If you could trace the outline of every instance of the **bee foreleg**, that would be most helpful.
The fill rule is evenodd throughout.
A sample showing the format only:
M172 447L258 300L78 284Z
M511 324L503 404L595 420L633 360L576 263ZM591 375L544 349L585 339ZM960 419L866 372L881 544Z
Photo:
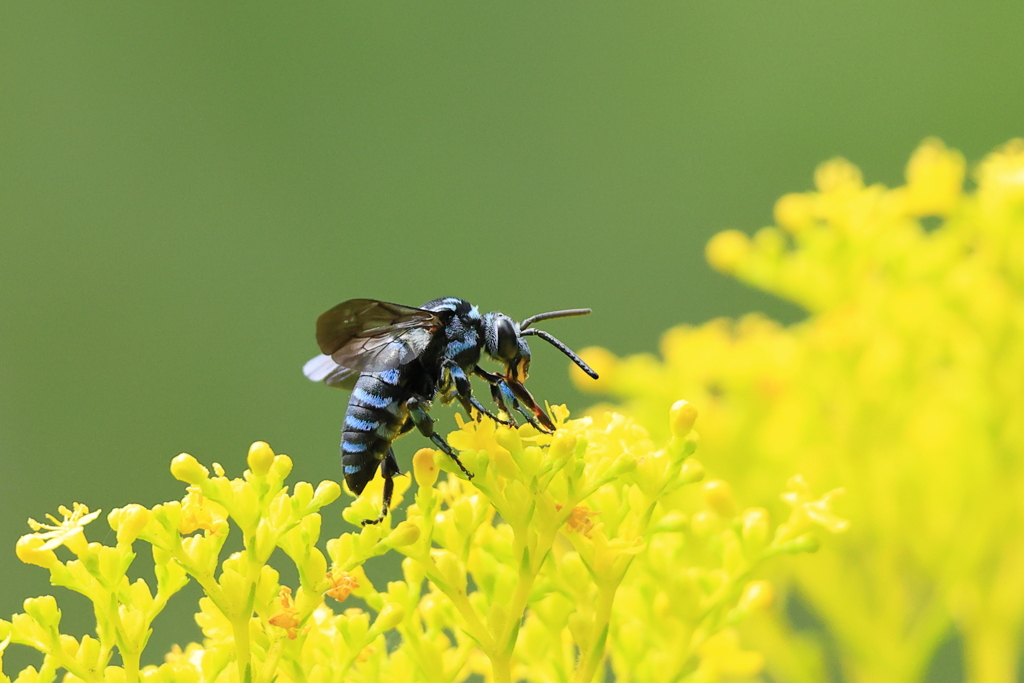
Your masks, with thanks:
M384 479L382 507L380 516L374 520L363 520L362 525L380 524L388 514L391 504L394 487L393 476L401 474L393 449L390 447L381 464L381 473Z
M501 419L483 411L501 424L511 427L516 427L518 426L511 412L507 407L504 400L507 398L514 406L517 403L515 397L508 388L504 381L500 376L492 374L478 367L474 368L473 373L488 382L492 399L502 413L508 416L507 420Z
M412 396L406 403L410 417L420 432L429 439L441 450L451 457L468 478L472 479L473 475L464 466L456 453L445 441L441 436L435 433L433 426L434 421L422 406L429 403L424 397Z
M520 402L521 397L504 377L496 376L492 388L492 396L503 412L512 417L511 413L506 406L506 401L511 405L513 410L518 412L533 426L539 431L553 431L553 429L548 429L532 414L524 409ZM539 409L527 391L527 403L533 408L535 414Z
M519 401L514 404L517 410L526 417L531 424L540 431L550 433L555 431L555 426L545 411L539 406L534 398L522 383L509 381L508 384L511 391ZM533 412L532 416L522 409L519 403L525 404Z
M448 360L444 366L445 372L453 384L457 396L469 416L474 417L474 409L481 415L489 417L496 422L510 426L509 422L501 419L488 410L472 393L472 385L470 379L463 369L456 362Z

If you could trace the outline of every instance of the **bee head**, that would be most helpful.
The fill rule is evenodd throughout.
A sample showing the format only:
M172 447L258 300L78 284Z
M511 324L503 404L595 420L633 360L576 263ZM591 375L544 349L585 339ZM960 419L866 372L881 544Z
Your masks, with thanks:
M520 331L520 325L501 312L493 312L487 314L484 319L484 351L492 358L505 366L507 377L520 383L525 381L528 375L531 356L529 347Z
M598 374L564 344L547 332L531 327L534 323L549 319L585 315L591 312L590 309L570 309L539 314L529 317L521 323L517 323L507 316L498 312L488 313L485 317L485 353L506 366L506 377L520 383L526 381L530 363L530 349L524 337L531 335L537 336L552 344L568 357L587 374L596 380Z

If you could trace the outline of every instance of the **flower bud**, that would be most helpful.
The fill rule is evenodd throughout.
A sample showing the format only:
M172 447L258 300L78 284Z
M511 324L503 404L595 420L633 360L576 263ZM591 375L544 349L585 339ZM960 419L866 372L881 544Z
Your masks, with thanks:
M29 598L25 600L23 604L25 612L35 620L39 625L48 630L57 628L61 618L61 614L54 597L46 595L35 598Z
M258 477L265 477L269 471L275 459L275 455L270 446L266 443L262 441L257 441L250 446L247 457L247 463L252 473Z
M653 526L652 531L655 533L678 532L685 530L689 524L689 519L687 515L678 511L671 511L667 513Z
M312 501L312 505L318 509L326 506L334 502L341 495L341 487L337 482L326 480L320 483L316 488Z
M677 438L685 438L691 431L697 417L697 408L692 404L685 400L679 400L672 405L670 411L670 426L672 435Z
M115 508L108 516L108 523L117 533L117 544L131 544L145 528L152 518L151 512L142 505L130 504L122 508Z
M691 528L693 532L699 539L704 540L708 539L712 534L717 533L720 529L720 522L717 516L706 510L700 510L693 515L691 521Z
M495 438L499 445L506 449L513 457L518 459L521 455L523 450L522 440L517 429L498 429L495 433Z
M209 471L203 466L192 456L185 453L183 453L173 459L171 465L171 473L177 479L192 485L198 486L209 478Z
M215 569L217 562L216 550L217 543L215 539L200 534L186 537L182 539L182 549L194 567L200 571L208 571L212 573Z
M637 459L632 453L624 453L618 456L606 472L605 476L609 478L617 478L623 475L634 471L637 467Z
M327 572L327 560L321 551L314 546L300 565L301 573L310 580L314 580L318 577L324 576Z
M508 505L502 512L508 515L508 521L514 525L525 523L531 504L530 495L525 485L517 479L510 480L504 491L504 495Z
M548 452L549 458L554 462L560 462L569 458L574 454L578 440L576 436L559 430L553 437Z
M35 534L29 534L21 537L17 542L16 547L16 553L18 558L24 563L49 568L59 564L59 560L53 550L47 549L42 551L41 547L47 542Z
M536 476L541 467L543 454L540 448L533 446L524 447L522 454L519 459L519 465L527 481Z
M734 497L730 485L723 480L717 479L713 479L704 483L702 490L705 502L708 506L720 516L725 519L730 519L736 515L736 506Z
M407 585L417 590L420 588L425 577L425 573L420 562L410 557L403 558L402 565L401 564L404 579Z
M338 626L343 638L350 648L354 649L363 647L366 641L369 630L369 615L358 608L352 608L345 610L343 619L339 622Z
M820 539L813 533L805 533L788 544L787 551L794 553L814 553L820 548Z
M738 230L726 230L715 235L708 243L705 250L706 259L711 266L720 272L727 273L736 272L747 258L751 247L748 237Z
M403 547L414 543L420 538L420 530L416 524L407 520L400 523L387 537L385 541L390 547L395 548Z
M128 641L136 645L141 650L147 629L145 614L142 610L132 608L126 605L120 605L118 608L119 616L124 633Z
M763 508L749 508L742 513L741 520L742 537L748 551L758 555L767 545L769 538L769 513Z
M738 538L732 529L728 529L722 536L722 568L731 575L736 575L741 573L749 567L743 552L742 546Z
M294 484L293 491L291 498L291 502L298 510L305 510L311 503L313 498L314 492L312 485L307 482L301 481Z
M813 198L803 193L792 193L783 196L776 201L774 208L774 217L777 225L793 234L801 232L813 224L814 214Z
M61 634L59 637L59 644L61 649L68 658L74 659L78 653L79 645L78 641L72 635Z
M79 664L88 669L95 669L99 665L101 654L101 645L99 640L88 635L84 635L81 640L75 657Z
M434 460L434 450L427 448L422 448L416 452L413 458L413 471L415 480L420 488L430 488L434 486L439 474L439 469Z
M226 567L220 576L218 582L222 589L226 603L225 607L233 613L236 613L243 609L247 603L249 590L245 578L235 569Z
M268 474L277 481L283 481L287 478L291 471L293 466L292 460L286 455L275 455Z
M683 461L679 476L679 480L681 484L695 483L704 479L705 471L701 462L693 458L688 458Z
M464 593L467 585L467 579L464 569L456 556L452 552L445 550L435 549L430 552L439 573L450 589Z
M382 633L395 627L403 621L405 614L405 610L402 605L390 602L384 605L373 624L373 630L378 633Z
M771 607L774 600L774 593L772 585L766 581L759 580L749 582L744 588L739 603L739 608L750 611L764 611Z

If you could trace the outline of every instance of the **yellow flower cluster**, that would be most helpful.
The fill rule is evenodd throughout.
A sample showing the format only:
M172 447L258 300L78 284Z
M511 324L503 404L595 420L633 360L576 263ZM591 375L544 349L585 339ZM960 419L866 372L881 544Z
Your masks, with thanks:
M852 530L812 561L789 565L797 594L828 627L848 681L922 681L937 646L956 627L964 638L968 681L1003 683L1015 681L1024 612L1024 143L1018 139L991 154L974 171L975 188L964 190L964 157L931 138L912 155L903 187L866 186L858 169L845 160L828 161L815 172L816 191L784 196L775 205L775 223L749 237L735 230L716 235L706 249L711 265L747 283L801 305L810 313L805 321L787 328L757 315L673 329L662 340L662 358L642 356L620 359L599 348L581 354L603 376L599 385L577 384L624 400L626 411L658 435L660 414L681 394L701 405L704 458L748 500L771 506L780 477L799 471L817 486L846 486ZM798 640L781 618L752 634L769 654L768 666L777 681L826 681L821 649L768 646Z
M171 472L189 486L182 500L155 506L128 505L107 515L117 541L111 547L87 540L84 527L98 516L78 504L17 542L20 559L49 569L52 583L85 594L96 608L96 633L77 637L60 632L60 609L51 595L25 601L25 612L0 623L0 654L12 642L41 651L43 665L22 670L17 683L51 683L62 669L65 683L199 683L458 682L477 674L499 683L516 680L593 682L610 666L620 681L708 683L761 670L761 655L741 650L736 628L748 615L765 611L773 599L770 584L753 578L754 567L774 555L814 550L816 528L839 530L846 524L830 510L834 493L816 501L797 478L785 496L792 513L773 530L766 510L740 508L725 481L702 481L704 469L692 456L697 444L694 406L680 400L668 409L670 437L659 447L636 421L611 413L570 421L565 408L554 408L558 430L552 435L485 422L464 424L448 438L475 477L470 484L442 453L423 448L414 458L415 497L400 524L358 525L378 510L383 481L378 477L341 514L357 528L318 547L322 509L342 493L337 483L284 485L292 460L259 441L250 448L245 475L231 480L216 463L210 470L185 453L172 461ZM196 616L205 640L172 650L162 665L139 667L152 619L190 579L204 589ZM389 552L402 553L404 580L376 587L362 568L367 559ZM156 561L153 582L126 577L139 543L149 544ZM279 547L298 569L299 586L283 586L270 558ZM239 533L245 549L221 559L221 552L230 533ZM335 611L328 600L345 601L352 594L366 606ZM403 476L396 480L396 507L412 482ZM74 557L58 558L61 545Z

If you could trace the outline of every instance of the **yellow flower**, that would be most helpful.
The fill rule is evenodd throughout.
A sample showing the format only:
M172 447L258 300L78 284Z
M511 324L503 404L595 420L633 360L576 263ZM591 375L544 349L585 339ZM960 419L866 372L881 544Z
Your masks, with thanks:
M783 499L790 508L790 519L774 532L775 551L807 551L819 544L814 529L851 532L826 543L812 570L797 562L789 570L791 579L834 636L847 679L922 678L942 634L956 627L964 636L968 680L985 680L991 671L1014 671L1019 660L1019 640L992 636L1024 629L1024 591L1014 590L1024 559L1024 475L1016 460L1024 450L1024 251L1024 140L1013 140L986 157L975 169L976 187L963 187L966 165L961 154L930 138L911 155L902 187L866 184L860 171L847 160L830 160L816 169L815 190L783 196L775 205L776 225L748 235L735 229L718 234L706 246L713 267L806 309L807 319L786 327L758 315L672 329L662 337L661 360L648 355L619 359L604 351L584 351L604 364L602 393L620 398L624 411L657 436L667 438L662 415L680 395L700 407L701 448L743 501L780 513L777 490L782 479L802 471L807 480L793 480ZM768 654L775 679L807 679L816 655L774 657ZM743 514L739 531L743 553L766 546L763 514ZM788 622L765 620L765 643L793 634ZM715 538L720 529L710 517L693 515L691 530ZM840 488L819 497L810 494L806 483ZM840 518L834 503L844 489L850 492Z
M286 586L282 586L280 590L279 603L279 610L269 617L268 622L272 625L285 629L289 639L294 640L298 634L298 628L301 624L298 616L298 612L291 598L291 589Z
M327 577L331 582L332 588L325 593L339 602L343 602L353 591L359 587L359 583L355 576L347 572L339 571L335 570L327 573Z
M30 518L27 523L36 533L31 535L46 541L43 545L33 549L37 552L52 550L63 545L67 547L77 555L82 553L87 545L83 527L98 517L101 511L89 512L88 506L75 502L71 511L63 505L58 508L58 512L62 515L63 519L59 520L49 514L45 515L53 524L44 524Z
M700 662L698 673L701 681L718 681L727 676L752 676L760 672L764 664L764 656L755 652L742 651L739 646L738 634L733 629L726 629L708 638L699 648Z
M181 512L181 519L178 530L184 536L200 529L218 533L224 531L227 524L227 512L224 507L208 499L195 487L189 487L189 493L182 499Z

